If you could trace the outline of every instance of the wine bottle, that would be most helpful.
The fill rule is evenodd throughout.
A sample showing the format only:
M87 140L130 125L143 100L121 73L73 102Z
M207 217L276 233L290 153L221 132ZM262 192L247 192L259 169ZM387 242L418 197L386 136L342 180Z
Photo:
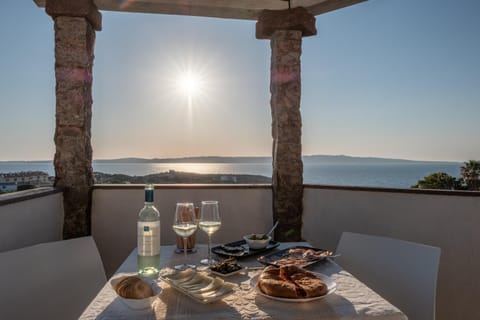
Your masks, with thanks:
M138 269L138 274L144 276L151 278L157 278L160 270L160 216L159 212L154 205L154 186L148 183L145 187L145 206L140 210L137 223L137 249L138 253L137 257Z

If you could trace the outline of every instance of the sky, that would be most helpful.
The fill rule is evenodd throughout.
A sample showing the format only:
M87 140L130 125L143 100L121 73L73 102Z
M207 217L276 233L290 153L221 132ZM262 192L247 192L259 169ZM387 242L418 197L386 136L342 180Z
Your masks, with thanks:
M315 17L318 35L303 38L301 62L302 74L302 150L304 155L316 154L366 156L420 160L461 161L480 158L480 0L370 0L366 2ZM255 38L255 21L102 11L103 30L96 34L93 88L92 144L94 160L127 157L160 158L195 156L270 156L272 148L269 81L270 59L270 42ZM55 106L54 35L52 19L31 0L1 0L0 8L0 160L48 160L54 157Z

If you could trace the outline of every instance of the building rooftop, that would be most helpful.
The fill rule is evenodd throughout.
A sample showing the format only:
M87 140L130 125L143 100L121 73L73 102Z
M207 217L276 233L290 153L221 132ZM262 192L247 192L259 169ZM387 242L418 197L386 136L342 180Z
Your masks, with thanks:
M48 173L40 171L21 171L23 172L4 173L0 173L0 177L5 178L25 177L33 177L44 176L48 176Z

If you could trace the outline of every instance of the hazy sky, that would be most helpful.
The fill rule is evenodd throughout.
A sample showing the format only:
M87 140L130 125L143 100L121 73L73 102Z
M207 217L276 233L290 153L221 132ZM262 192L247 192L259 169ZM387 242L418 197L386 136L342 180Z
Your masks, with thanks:
M302 84L303 154L339 154L427 160L448 160L461 161L480 158L480 0L371 0L366 2L317 17L317 35L303 39L302 68ZM255 39L255 21L249 21L161 15L103 12L103 30L96 35L94 71L92 140L95 159L126 157L171 157L204 155L271 155L271 124L269 83L270 41ZM0 0L0 160L25 160L52 159L55 151L53 140L55 121L54 36L52 19L31 0ZM188 90L178 81L188 73L196 87Z

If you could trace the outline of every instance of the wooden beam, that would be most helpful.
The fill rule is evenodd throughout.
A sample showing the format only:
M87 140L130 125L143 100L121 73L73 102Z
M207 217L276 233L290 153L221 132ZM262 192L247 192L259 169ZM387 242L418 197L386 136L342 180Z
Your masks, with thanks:
M322 14L339 9L367 1L368 0L326 0L326 1L319 3L306 7L307 10L311 13L316 16Z
M95 0L94 2L99 10L129 12L180 15L212 17L232 19L238 19L257 20L260 14L264 10L283 10L288 9L288 2L277 0L184 0L180 1L176 0L145 0L139 1L117 0ZM304 7L313 15L317 15L362 2L367 0L293 0L291 8ZM33 0L40 7L45 7L46 0Z

